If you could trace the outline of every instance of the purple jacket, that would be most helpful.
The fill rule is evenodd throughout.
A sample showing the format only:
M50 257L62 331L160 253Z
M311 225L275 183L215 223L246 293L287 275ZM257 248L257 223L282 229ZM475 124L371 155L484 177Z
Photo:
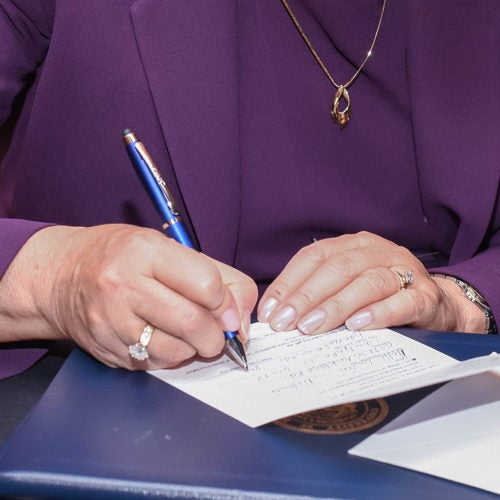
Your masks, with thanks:
M145 198L126 157L120 134L125 127L136 131L158 163L206 253L225 262L234 263L241 217L240 198L240 139L238 107L238 1L148 0L94 1L0 0L0 123L16 124L0 172L0 277L27 237L46 223L85 225L124 221L157 228L159 218ZM432 245L446 256L445 272L464 278L485 294L498 319L500 315L500 211L499 204L500 154L499 55L500 11L497 0L388 1L380 44L402 46L405 83L401 87L401 126L411 127L412 144L392 144L395 157L400 149L412 147L417 173L419 195ZM367 157L351 161L375 187L378 181ZM373 17L361 18L343 42L348 47L357 31L372 30ZM393 110L377 117L378 126L398 126ZM401 215L395 213L380 222L380 233ZM376 145L379 131L374 127L363 132ZM385 180L395 190L399 189L397 177ZM357 106L371 105L360 95ZM397 234L383 234L399 243ZM391 83L390 68L384 76ZM268 7L272 0L259 0ZM383 73L383 57L378 68ZM342 201L343 192L334 194Z

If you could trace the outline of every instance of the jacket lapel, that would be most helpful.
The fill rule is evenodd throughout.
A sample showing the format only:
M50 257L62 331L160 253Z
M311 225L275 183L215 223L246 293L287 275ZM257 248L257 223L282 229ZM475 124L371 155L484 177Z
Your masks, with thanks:
M189 215L204 252L216 258L233 263L238 233L240 181L238 128L237 51L237 3L231 0L220 0L216 2L204 2L196 0L137 0L130 9L137 42L166 144Z

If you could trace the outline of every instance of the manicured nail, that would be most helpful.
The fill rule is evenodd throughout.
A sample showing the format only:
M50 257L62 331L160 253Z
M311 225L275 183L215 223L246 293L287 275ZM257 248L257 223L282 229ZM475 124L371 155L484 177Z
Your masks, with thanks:
M251 322L251 313L249 309L245 309L242 319L241 324L241 326L239 331L241 338L242 341L245 342L248 340L248 336Z
M258 314L258 317L259 321L263 322L267 322L271 314L277 306L278 304L278 300L274 298L270 298L265 301Z
M240 319L237 313L233 308L229 308L220 316L220 320L222 324L224 331L237 331L240 327Z
M274 317L271 323L272 328L276 331L284 331L294 320L296 316L296 312L294 308L290 306L286 306Z
M297 326L300 331L305 334L309 334L317 330L323 323L326 318L326 314L321 310L316 310L309 314L305 317L301 319Z
M363 312L357 313L347 320L346 320L345 324L348 329L352 331L359 330L365 327L371 323L373 318L372 319L372 315L368 310Z

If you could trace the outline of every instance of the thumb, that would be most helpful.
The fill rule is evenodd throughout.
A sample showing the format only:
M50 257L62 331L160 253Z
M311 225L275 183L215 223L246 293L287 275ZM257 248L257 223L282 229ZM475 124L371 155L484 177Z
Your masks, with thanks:
M222 279L227 288L229 293L228 302L224 301L225 303L223 308L218 308L224 329L227 326L234 326L234 316L237 316L239 324L238 329L243 341L247 341L251 314L256 304L258 296L258 291L257 286L252 278L232 267L216 261L216 265L221 275ZM233 321L226 321L232 316L233 314Z

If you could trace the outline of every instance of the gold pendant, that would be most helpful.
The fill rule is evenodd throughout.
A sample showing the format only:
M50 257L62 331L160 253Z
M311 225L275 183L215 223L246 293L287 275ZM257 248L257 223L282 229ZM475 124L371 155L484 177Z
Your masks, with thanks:
M351 111L350 106L350 97L346 88L341 85L338 89L333 98L332 103L331 116L334 121L342 128L347 124L350 118ZM339 110L339 106L342 99L344 99L346 104L344 110Z

